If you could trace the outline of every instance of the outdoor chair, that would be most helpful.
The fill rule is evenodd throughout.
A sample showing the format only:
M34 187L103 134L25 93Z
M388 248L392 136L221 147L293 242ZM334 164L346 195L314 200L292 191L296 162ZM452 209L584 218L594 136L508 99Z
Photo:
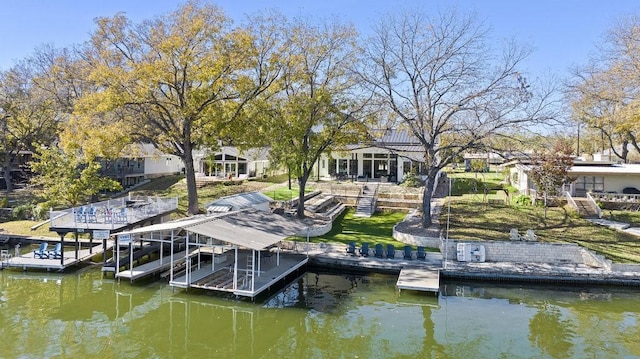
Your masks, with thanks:
M76 222L86 222L87 218L87 214L85 208L86 207L80 207L76 210L75 215Z
M94 223L97 222L96 209L95 207L90 207L88 212L87 215L87 221L90 222Z
M360 251L360 255L364 257L368 257L369 255L369 244L368 242L364 242L361 247L359 251Z
M404 247L404 254L403 258L405 259L412 260L412 250L411 246L407 246L409 245L405 246Z
M518 241L522 240L522 236L519 234L517 229L515 228L511 228L510 233L510 240L514 241Z
M524 239L526 241L537 241L537 236L532 229L528 229L525 234Z
M48 251L48 258L59 259L63 258L62 257L62 255L61 251L62 247L61 243L57 243L54 247L54 249L50 251Z
M394 245L389 244L388 246L387 244L387 258L390 259L394 259L395 257L395 250Z
M375 245L374 256L377 258L382 258L384 257L384 253L383 246L382 244L377 244Z
M425 249L423 246L418 246L417 249L416 259L419 260L426 260L426 256Z
M42 242L44 243L41 243L39 248L33 252L34 258L38 257L43 259L45 258L49 258L49 255L47 251L48 243L46 242Z
M346 249L347 254L354 256L356 255L356 249L355 242L351 241L352 242L349 242L348 246Z

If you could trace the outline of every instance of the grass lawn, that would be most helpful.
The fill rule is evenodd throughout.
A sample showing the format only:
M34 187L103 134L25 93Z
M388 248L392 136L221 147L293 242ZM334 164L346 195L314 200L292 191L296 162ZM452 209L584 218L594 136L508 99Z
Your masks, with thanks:
M593 224L577 216L576 212L566 207L553 207L547 209L547 216L545 220L543 208L530 206L513 206L483 203L482 199L474 195L465 195L458 197L454 197L451 203L451 213L449 225L449 238L468 240L509 240L509 232L511 228L517 228L522 234L528 229L533 229L540 241L549 242L575 243L595 251L616 262L631 262L640 263L640 238L629 234ZM446 210L442 210L441 225L446 229Z
M262 193L268 196L274 200L281 201L286 201L298 198L299 190L299 186L292 186L291 190L289 190L288 186L284 186L273 189L267 191L263 190ZM307 185L305 188L305 194L315 191L315 187Z
M311 242L316 243L321 243L326 242L347 244L353 240L359 248L363 242L369 242L372 248L377 242L385 245L392 244L397 247L404 244L392 238L392 230L393 226L404 219L406 212L378 212L369 218L354 217L355 210L349 208L333 222L332 230L323 236L311 238ZM294 240L304 241L307 239L298 237Z

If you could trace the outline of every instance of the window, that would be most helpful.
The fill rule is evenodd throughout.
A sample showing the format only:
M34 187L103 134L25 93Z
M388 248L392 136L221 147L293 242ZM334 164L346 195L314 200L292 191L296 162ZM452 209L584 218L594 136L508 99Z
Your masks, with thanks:
M604 191L604 177L600 176L582 176L577 178L576 185L575 184L576 189L580 189L588 191L593 191L600 192Z
M372 158L372 154L370 153L364 153L363 156L363 158Z

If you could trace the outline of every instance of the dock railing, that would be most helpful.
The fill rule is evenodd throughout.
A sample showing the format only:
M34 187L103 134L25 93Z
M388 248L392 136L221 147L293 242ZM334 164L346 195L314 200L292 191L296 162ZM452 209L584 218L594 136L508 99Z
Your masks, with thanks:
M63 210L56 211L50 210L50 228L90 228L97 224L105 226L111 229L152 217L156 215L169 212L177 209L178 203L177 197L171 198L164 198L148 196L129 196L92 203Z

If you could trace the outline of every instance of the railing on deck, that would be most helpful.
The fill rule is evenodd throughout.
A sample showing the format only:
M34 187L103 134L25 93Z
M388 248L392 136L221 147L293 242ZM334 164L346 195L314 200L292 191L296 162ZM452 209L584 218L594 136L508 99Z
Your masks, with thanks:
M636 203L640 203L640 194L627 194L612 192L605 193L603 192L589 192L594 201L611 202Z
M588 191L586 194L586 198L587 198L589 203L596 213L597 213L598 217L598 218L602 218L602 210L598 205L596 201L593 197Z
M93 203L60 211L50 210L50 228L88 228L98 224L105 225L111 229L152 217L159 214L169 212L177 209L178 205L178 201L177 197L171 198L165 198L141 196L130 196Z

